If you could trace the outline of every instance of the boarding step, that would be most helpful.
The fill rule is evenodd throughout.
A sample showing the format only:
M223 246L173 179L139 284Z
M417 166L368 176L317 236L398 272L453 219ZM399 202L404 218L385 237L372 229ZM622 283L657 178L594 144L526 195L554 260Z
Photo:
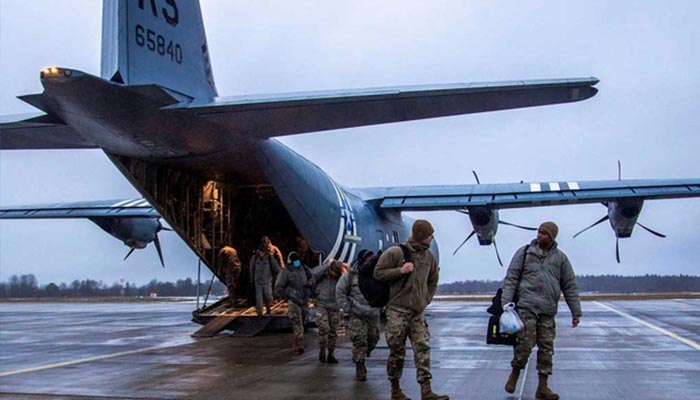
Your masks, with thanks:
M213 319L201 328L190 336L197 338L203 338L212 337L216 335L223 330L233 321L239 316L237 315L222 315Z

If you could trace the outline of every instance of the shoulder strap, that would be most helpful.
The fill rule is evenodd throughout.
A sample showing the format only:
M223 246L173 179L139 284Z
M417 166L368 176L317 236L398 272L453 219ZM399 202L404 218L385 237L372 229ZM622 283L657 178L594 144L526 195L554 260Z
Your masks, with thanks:
M528 243L525 247L524 251L523 258L519 275L518 280L518 285L520 281L521 280L525 264L525 261L527 256L527 252L529 248L530 245Z
M411 254L409 249L406 245L402 244L397 245L401 248L403 254L404 260L404 262L412 262L412 259Z

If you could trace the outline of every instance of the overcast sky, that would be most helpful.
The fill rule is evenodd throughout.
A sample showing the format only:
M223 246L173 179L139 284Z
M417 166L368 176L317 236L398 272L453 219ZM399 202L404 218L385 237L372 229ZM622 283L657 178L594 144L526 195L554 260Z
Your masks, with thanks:
M483 183L616 179L618 158L625 178L677 178L700 177L698 157L700 124L700 59L697 40L700 36L700 3L695 1L540 1L524 2L474 1L254 1L201 1L215 78L220 96L381 86L595 76L601 80L597 97L574 104L471 115L286 137L282 141L320 166L337 181L348 187L475 183L470 170L477 170ZM161 233L166 269L161 268L152 245L121 261L129 249L87 220L0 221L0 281L5 281L13 274L34 273L42 284L88 278L114 282L121 277L132 282L196 277L197 259L175 234ZM638 221L669 236L661 240L639 228L620 244L623 264L614 262L615 238L610 226L603 223L574 240L571 235L603 216L606 210L600 204L502 211L502 220L535 226L548 218L560 224L559 246L568 254L578 274L698 274L700 254L700 199L648 201ZM38 73L44 66L61 65L100 75L101 1L0 0L0 116L35 111L14 96L41 92ZM100 151L0 151L0 205L139 197L137 193ZM474 238L453 258L451 252L472 230L467 217L453 212L410 214L432 220L441 252L441 281L502 278L506 270L498 266L493 247L478 246ZM505 262L533 233L504 226L498 232L497 241Z

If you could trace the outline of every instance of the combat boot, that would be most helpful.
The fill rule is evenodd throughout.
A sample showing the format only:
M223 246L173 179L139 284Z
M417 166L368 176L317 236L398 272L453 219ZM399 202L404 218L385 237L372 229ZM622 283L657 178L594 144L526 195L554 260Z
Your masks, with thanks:
M391 384L391 400L411 400L410 398L405 395L402 391L400 387L400 384L398 379L392 379L390 380Z
M356 363L356 375L355 380L360 381L366 381L366 378L367 372L364 361L361 361Z
M326 361L326 349L325 347L321 347L319 350L319 360L321 363L325 363Z
M446 395L439 395L433 392L432 391L430 381L426 381L428 382L421 383L421 399L424 400L449 400L449 397Z
M551 390L548 386L548 375L543 374L539 374L539 383L536 392L536 399L554 400L559 400L559 395Z
M338 360L334 357L334 348L329 348L328 350L327 363L330 364L338 364Z
M511 373L509 376L507 381L505 385L505 391L509 393L513 393L515 392L520 373L520 369L518 368L513 368Z
M303 339L295 339L293 348L295 352L299 355L302 355L304 352L304 344Z

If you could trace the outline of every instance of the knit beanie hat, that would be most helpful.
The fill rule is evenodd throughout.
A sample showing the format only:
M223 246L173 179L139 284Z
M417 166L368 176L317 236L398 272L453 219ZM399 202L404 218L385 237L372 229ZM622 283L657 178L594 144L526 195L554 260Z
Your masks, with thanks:
M430 222L426 220L420 219L415 221L412 227L412 236L413 240L419 242L424 240L434 233L434 229Z
M556 239L558 232L558 227L554 222L548 221L543 223L539 226L540 231L541 230L542 230L548 234L552 241Z

